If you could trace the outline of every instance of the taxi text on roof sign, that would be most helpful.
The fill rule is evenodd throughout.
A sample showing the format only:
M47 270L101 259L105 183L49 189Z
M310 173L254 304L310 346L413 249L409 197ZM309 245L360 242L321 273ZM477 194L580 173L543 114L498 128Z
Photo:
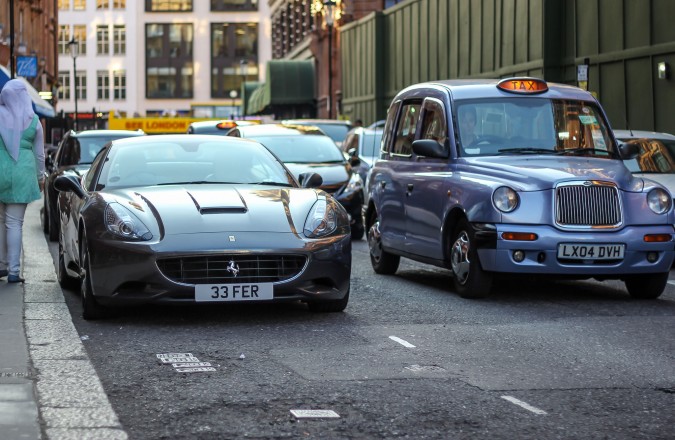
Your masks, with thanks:
M547 84L544 80L533 78L509 78L499 82L497 86L501 90L512 93L520 93L525 94L542 93L548 90Z

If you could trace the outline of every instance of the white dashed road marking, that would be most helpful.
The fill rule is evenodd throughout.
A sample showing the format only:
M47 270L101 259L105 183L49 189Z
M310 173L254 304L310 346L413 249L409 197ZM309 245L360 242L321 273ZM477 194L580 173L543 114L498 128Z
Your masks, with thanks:
M666 283L673 285L675 285L675 281L671 281L673 280L669 281Z
M522 401L511 396L506 396L507 395L500 397L504 399L527 410L539 415L546 415L548 414L544 411L528 404L528 403Z
M406 341L395 336L389 336L390 339L408 348L415 348L415 346Z

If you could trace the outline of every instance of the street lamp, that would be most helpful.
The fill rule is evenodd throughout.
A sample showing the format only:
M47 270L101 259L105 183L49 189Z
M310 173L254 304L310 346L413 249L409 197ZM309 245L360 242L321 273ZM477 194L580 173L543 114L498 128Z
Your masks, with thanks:
M325 9L324 16L324 21L328 29L328 97L327 101L328 111L328 118L332 119L332 53L332 33L334 22L334 11L337 4L334 0L327 0L322 3Z
M235 119L236 114L235 103L235 99L236 99L238 95L237 91L233 89L229 93L229 95L232 100L232 104L233 112L232 119Z
M77 80L76 59L79 54L79 46L77 41L73 37L68 43L71 55L73 59L74 87L74 102L75 106L74 121L74 130L77 131L78 127L78 93Z

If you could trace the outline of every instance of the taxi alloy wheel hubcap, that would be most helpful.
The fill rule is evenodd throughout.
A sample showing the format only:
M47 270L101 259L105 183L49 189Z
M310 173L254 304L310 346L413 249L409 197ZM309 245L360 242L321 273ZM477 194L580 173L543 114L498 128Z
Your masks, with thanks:
M466 232L462 231L457 238L453 245L451 252L451 262L452 270L456 279L460 284L464 284L467 280L469 275L470 267L469 253L470 249L470 244L468 236Z
M370 253L373 258L378 262L381 257L382 253L381 244L381 237L379 229L379 220L373 224L369 230L368 235L368 240Z

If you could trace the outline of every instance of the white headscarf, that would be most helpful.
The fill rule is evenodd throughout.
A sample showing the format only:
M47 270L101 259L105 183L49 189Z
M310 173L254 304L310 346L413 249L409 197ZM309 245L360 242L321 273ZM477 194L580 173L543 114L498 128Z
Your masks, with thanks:
M0 92L0 135L11 157L18 162L21 134L31 123L35 114L32 105L32 101L25 84L21 80L14 79L7 82Z

